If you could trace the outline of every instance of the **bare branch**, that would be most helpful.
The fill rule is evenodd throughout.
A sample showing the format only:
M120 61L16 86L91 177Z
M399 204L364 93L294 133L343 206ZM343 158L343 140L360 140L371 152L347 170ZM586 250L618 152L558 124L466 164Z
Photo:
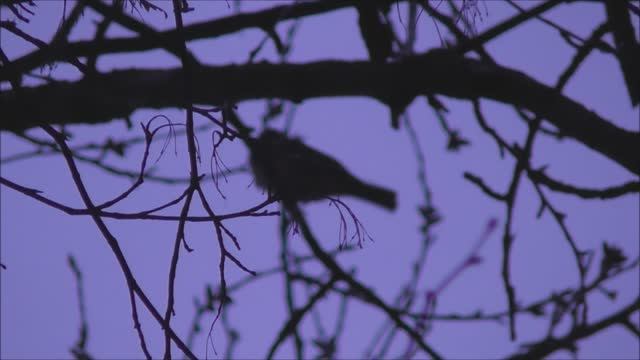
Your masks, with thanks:
M386 64L330 61L302 64L254 64L242 66L203 67L195 68L192 84L194 103L221 104L228 100L237 101L261 98L285 98L297 102L310 98L332 96L368 96L390 104L400 96L407 97L436 93L470 100L484 97L527 109L555 125L563 135L574 138L594 150L603 154L636 174L640 173L640 158L634 150L640 137L640 133L624 130L553 89L520 72L483 61L463 57L447 50L435 50L418 56L409 57L400 62ZM44 123L98 123L121 117L127 117L135 110L142 107L161 108L182 105L183 85L178 81L180 70L124 70L73 83L63 82L25 89L19 93L12 91L0 94L6 116L0 130L20 131ZM76 99L71 107L68 99ZM34 103L42 104L37 107L28 105ZM210 84L226 84L218 87Z

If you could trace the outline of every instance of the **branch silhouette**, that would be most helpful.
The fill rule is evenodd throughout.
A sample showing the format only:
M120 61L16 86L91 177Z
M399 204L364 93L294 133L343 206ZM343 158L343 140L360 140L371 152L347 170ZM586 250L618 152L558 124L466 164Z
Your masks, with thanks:
M584 35L548 14L561 6L579 10L579 1L552 0L538 3L458 1L390 0L325 0L266 3L264 10L241 12L242 0L217 5L237 7L217 18L189 24L188 13L199 10L194 0L152 3L148 0L78 0L68 14L64 1L62 19L47 41L26 31L39 13L32 0L0 0L9 15L0 19L1 30L32 47L12 58L10 45L0 44L1 134L29 147L3 157L0 163L17 171L0 175L0 186L65 214L90 218L112 253L124 278L140 357L196 358L195 344L206 332L204 356L214 344L214 332L221 328L227 342L224 357L232 358L244 341L234 310L242 290L272 276L281 281L284 318L264 352L267 358L279 356L288 340L294 357L340 358L352 305L367 306L383 319L362 350L363 358L412 357L446 358L437 338L429 336L440 320L465 323L491 321L503 325L520 349L505 356L512 359L541 358L560 350L578 351L579 342L616 325L638 338L640 331L631 318L640 310L640 298L615 306L596 322L588 317L592 296L602 296L613 302L618 294L613 282L638 270L640 259L615 243L599 240L600 249L590 247L567 220L562 196L586 203L597 201L628 201L640 192L639 130L591 110L593 104L581 103L568 85L580 76L592 54L609 58L622 73L619 82L635 107L639 103L638 68L639 49L632 16L640 14L633 2L607 1L597 4L602 14ZM363 245L365 219L336 195L352 195L389 209L396 209L395 192L358 180L338 161L291 135L296 108L309 99L359 97L375 100L389 108L389 133L402 127L407 131L416 162L418 194L410 193L419 223L405 281L398 279L392 297L356 276L356 267L343 266L343 255ZM431 254L441 232L440 223L449 219L431 185L441 175L431 172L432 148L424 147L423 130L407 110L417 98L433 112L433 120L440 124L447 155L475 149L476 139L455 123L459 107L448 109L457 99L472 107L480 135L508 161L507 178L501 189L487 172L497 170L493 167L466 169L457 173L482 191L484 200L495 200L504 212L500 220L486 213L487 227L464 259L433 287ZM522 198L535 202L539 219L546 211L576 275L569 286L553 288L524 302L518 275L518 256L514 240L534 235L517 233ZM155 220L174 227L167 266L159 308L139 283L122 245L130 236L115 237L111 222ZM508 32L538 21L571 53L551 85L520 69L504 66L491 45ZM501 234L499 270L504 304L497 310L447 311L438 302L456 278L485 259L480 250L500 223ZM342 60L340 51L302 62L290 62L302 19L333 13L349 14L364 53L363 60ZM541 139L554 142L571 141L628 170L607 184L577 185L561 176L562 171L538 165ZM176 317L183 283L178 275L189 258L193 222L209 224L206 236L217 250L214 274L205 286L204 299L196 298L193 320L183 342ZM256 272L235 253L247 244L226 221L244 219L248 223L280 215L280 250L277 264ZM32 179L35 185L20 184L20 163L61 156L82 204L73 206L46 193L48 177ZM244 63L213 65L190 42L215 39L249 29L260 31L259 40L247 47ZM105 73L96 64L109 54L130 54L150 50L166 51L179 65L174 68L134 68L127 63ZM338 219L338 247L326 252L314 219L303 214L302 203L327 200ZM181 173L158 176L161 165L149 164L154 137L168 131L158 161L172 141L183 144L186 151ZM507 119L525 127L524 136L508 137L486 120L481 101L496 101L516 111ZM84 284L74 256L68 260L77 281L80 306L80 335L72 351L78 357L89 357L89 329L84 307ZM248 176L247 182L267 192L238 209L228 210L246 189L232 190L219 180L237 172ZM106 177L129 181L99 203L91 190L93 179L82 163ZM95 129L75 125L101 125L124 118L128 131L138 136L106 134L102 140L83 139ZM525 344L515 333L528 316L549 323L542 335ZM130 120L139 109L180 109L184 117L179 123L160 113L135 128ZM265 100L263 116L245 124L238 114L256 100ZM99 17L88 40L71 40L86 19L85 10ZM130 205L150 186L163 186L137 210L114 210L117 206ZM487 27L479 26L492 6L503 6L512 13ZM54 70L57 63L72 64L79 80L61 81ZM160 30L142 11L172 16L167 30ZM336 323L328 327L320 302L333 299L340 309L328 317ZM134 34L127 37L110 37L114 24ZM418 29L425 23L436 37L429 44ZM157 328L157 338L141 324L145 314ZM228 260L243 276L228 282ZM227 163L226 153L235 151L250 158ZM203 185L209 174L215 188L212 196ZM297 233L310 251L298 253ZM7 259L0 259L3 276L7 271ZM210 155L209 164L202 166L202 157ZM369 134L364 128L353 139ZM51 73L37 73L48 66Z
M434 50L421 55L409 57L399 62L384 64L365 62L328 61L304 64L271 64L267 63L213 67L197 67L193 69L192 91L194 103L222 104L226 101L237 101L264 98L283 98L297 102L316 97L339 96L369 96L392 106L400 99L435 93L463 99L487 98L524 108L549 121L565 136L573 138L618 163L635 174L640 174L640 156L633 150L640 139L640 133L622 129L576 102L518 71L481 61L464 57L448 50ZM123 70L75 82L61 82L0 94L0 100L7 115L0 129L12 131L22 131L43 123L70 125L75 123L94 124L109 121L114 118L127 118L135 109L175 107L182 103L183 87L180 80L181 69L171 70ZM74 99L74 106L68 106L66 99ZM43 104L38 107L28 106L34 103Z

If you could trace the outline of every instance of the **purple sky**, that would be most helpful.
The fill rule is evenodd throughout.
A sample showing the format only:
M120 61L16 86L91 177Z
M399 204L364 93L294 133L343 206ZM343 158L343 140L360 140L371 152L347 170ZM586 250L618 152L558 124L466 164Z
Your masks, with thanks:
M1 358L69 358L69 349L77 339L79 320L74 279L65 261L68 253L74 254L83 273L90 335L87 349L97 358L130 358L143 356L133 327L126 283L110 249L89 217L72 217L1 186L1 262L9 268L1 271ZM415 208L423 202L416 178L416 161L406 129L390 130L388 109L369 98L324 98L305 101L298 107L292 131L310 145L335 157L361 178L397 190L399 207L393 214L349 197L342 198L351 206L376 242L367 242L363 249L338 257L344 269L357 268L357 277L389 303L407 280L419 245L421 220ZM442 97L451 111L448 120L473 144L457 153L446 152L447 138L423 97L416 99L407 110L425 152L427 175L434 201L445 220L434 228L436 242L430 253L419 290L433 289L466 255L491 218L497 218L501 228L505 215L504 205L493 201L461 176L469 170L500 191L508 187L514 160L500 158L495 144L476 124L471 103ZM539 201L529 181L522 181L515 210L512 274L519 302L528 303L575 284L578 276L569 247L549 213L536 220ZM621 248L633 259L640 253L639 207L637 193L605 202L549 193L554 205L568 215L567 223L581 248L599 250L604 240ZM175 222L105 221L118 240L140 284L156 306L164 312L168 269L175 235ZM553 28L532 20L492 41L486 48L500 65L521 70L541 82L551 86L574 54ZM235 354L240 358L263 357L286 317L282 276L264 278L236 293L228 317L242 337ZM564 93L622 128L639 131L638 108L632 109L616 59L593 51ZM548 165L548 172L557 179L587 187L606 187L637 179L625 169L571 139L560 142L541 136L535 145L533 166ZM328 59L355 60L368 56L359 35L355 9L346 9L303 19L289 61L304 62ZM184 337L194 315L193 298L202 296L205 284L217 284L219 250L210 224L188 224L187 239L194 252L181 254L176 285L176 314L171 324ZM502 311L507 305L500 275L501 233L496 231L480 253L484 262L461 275L438 300L438 312ZM494 322L438 322L424 340L450 358L499 357L512 353L518 346L508 340L508 327ZM61 155L2 164L2 176L21 185L42 190L45 196L77 208L82 205ZM278 221L276 217L236 219L227 223L243 246L236 254L249 268L258 271L279 265ZM264 35L260 30L248 30L225 37L192 42L188 45L204 64L242 63ZM371 306L351 302L338 358L359 358L385 317ZM636 358L640 353L638 339L618 326L580 343L579 358ZM122 120L105 125L72 127L74 145L112 137L142 135L138 124L159 113L184 123L184 113L175 109L142 110L132 114L133 128L128 132ZM242 174L221 185L227 199L222 199L210 182L203 188L219 214L246 208L263 200L250 175ZM545 16L585 37L606 18L602 4L560 5ZM590 318L596 320L638 297L640 276L635 270L609 283L606 288L619 291L615 303L595 294L591 299ZM338 245L338 214L323 201L304 206L307 218L325 250ZM109 55L99 58L98 69L175 67L180 63L160 50L130 55ZM185 187L148 183L113 210L136 211L159 205L181 193ZM83 164L79 167L94 202L106 201L126 189L130 182ZM486 100L481 102L489 122L511 141L523 141L527 129L509 106ZM62 14L63 1L41 1L30 24L19 24L22 29L47 42L56 30ZM188 160L184 137L179 137L176 156L172 145L157 165L159 174L188 177ZM184 16L188 23L232 15L225 1L191 1L194 11ZM480 32L516 13L508 4L497 1L480 2L482 18L476 23ZM162 356L164 337L159 325L140 307L142 325L153 356ZM521 342L540 340L548 323L524 315L517 318L517 328ZM422 51L441 45L432 20L424 14L420 19L417 50ZM32 46L2 30L1 43L11 60L33 50ZM174 27L169 2L158 2L170 15L141 12L144 21L160 30ZM264 109L262 101L239 103L239 113L246 122L257 127ZM236 142L222 146L222 157L228 166L244 164L247 150ZM323 324L331 330L336 319L339 298L332 296L320 303ZM31 148L9 133L1 133L2 158ZM87 9L71 40L90 39L96 14ZM142 148L137 146L124 160L109 155L110 164L137 170ZM209 172L208 161L212 146L209 132L198 135L202 155L201 172ZM51 73L58 79L79 79L78 71L61 63ZM280 2L248 1L242 11L254 11ZM290 242L298 255L310 252L298 234ZM237 268L228 264L227 279L230 284L246 275ZM226 340L217 324L213 336L216 349L224 349ZM199 336L192 351L204 358L205 336ZM273 44L269 43L258 59L276 60ZM131 33L113 24L107 36L123 36ZM293 347L289 340L277 355L291 357ZM401 354L407 342L403 338L389 354ZM302 326L310 338L314 327L309 317ZM151 160L156 159L163 141L154 142ZM31 130L30 135L47 138L41 130ZM204 214L198 201L191 212ZM3 8L1 20L14 18ZM208 329L213 316L207 316L202 324ZM277 28L282 34L290 23L286 22ZM560 327L560 334L568 328L568 322ZM554 358L570 356L557 352Z

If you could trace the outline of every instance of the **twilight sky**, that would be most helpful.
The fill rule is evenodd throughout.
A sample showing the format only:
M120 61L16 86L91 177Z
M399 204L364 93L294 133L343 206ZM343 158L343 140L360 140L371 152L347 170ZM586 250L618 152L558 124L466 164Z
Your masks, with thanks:
M65 258L73 253L83 273L89 331L88 352L98 358L139 358L143 356L133 327L126 283L110 249L89 217L67 215L1 185L0 261L8 268L0 271L0 357L4 359L66 358L78 335L79 318L75 282ZM361 249L338 256L344 269L357 269L357 277L390 304L408 278L420 243L418 207L424 202L417 178L417 161L405 125L398 131L390 129L388 109L372 99L350 97L306 100L296 108L291 131L310 145L332 155L360 178L396 190L399 207L393 214L350 197L343 197L374 239ZM514 164L512 157L501 159L494 142L477 126L470 102L440 97L450 110L448 121L472 144L456 153L446 151L447 137L424 98L417 98L407 110L425 156L426 178L443 221L432 229L435 237L418 290L423 292L434 289L451 270L465 258L491 218L500 224L479 253L483 261L462 274L438 299L438 313L497 312L507 308L501 277L501 232L506 212L504 205L489 198L461 176L466 170L480 176L494 188L503 191L508 186ZM519 303L527 304L576 284L578 277L570 249L559 228L548 212L536 220L539 201L531 182L521 182L515 209L512 273ZM603 240L620 247L633 260L640 252L638 193L602 202L547 192L554 205L568 215L566 221L580 248L598 250L594 264L599 264ZM229 321L242 336L234 354L239 358L263 358L287 316L282 275L265 277L231 295L234 303L227 308ZM168 270L176 229L176 222L105 220L118 240L140 284L159 310L164 311ZM449 358L495 358L514 353L520 343L542 339L548 323L523 314L517 318L518 343L509 342L506 322L436 322L424 340ZM486 49L500 65L517 69L551 86L575 54L555 31L540 21L531 21L490 42ZM639 131L638 109L631 106L617 61L595 50L564 90L566 95L625 129ZM358 32L356 10L346 9L302 19L288 61L298 63L329 59L362 61L368 55ZM558 141L542 136L535 142L533 166L548 165L548 173L557 179L585 187L602 188L638 179L625 169L573 140ZM194 314L193 297L201 298L206 284L218 284L218 246L210 223L187 224L187 240L195 252L181 254L176 283L176 314L171 325L185 338ZM2 164L1 176L24 186L39 189L45 196L73 207L83 207L62 157L55 154ZM259 272L279 265L280 244L277 217L233 219L225 223L241 242L242 250L233 252L248 267ZM265 34L253 28L219 38L193 41L188 46L202 62L211 65L243 63ZM338 346L338 358L360 358L386 317L375 308L351 301L343 337ZM133 113L131 130L119 119L105 125L71 127L73 145L142 135L139 125L158 113L184 123L184 111L143 109ZM262 192L253 186L251 174L239 174L220 184L225 200L208 179L203 189L218 213L238 212L262 201ZM640 341L621 327L613 327L580 343L579 358L638 358ZM582 3L558 6L545 16L585 38L606 18L602 4ZM636 269L606 284L607 289L619 291L614 303L598 293L590 298L590 319L598 320L638 297L640 276ZM180 62L162 50L102 57L98 61L99 70L177 67ZM114 210L132 212L152 208L180 195L186 186L147 182ZM306 216L325 250L338 246L339 215L325 200L304 206ZM527 128L510 106L483 99L482 104L488 122L510 141L524 141ZM111 199L129 186L131 181L81 163L82 176L95 203ZM39 1L30 24L19 23L20 28L45 42L51 39L62 17L63 1ZM185 139L182 135L156 163L157 174L187 178L189 165ZM505 1L480 1L476 23L479 33L516 13ZM225 1L189 1L196 10L185 15L187 24L234 14ZM161 357L165 339L159 326L139 304L141 321L153 357ZM417 52L441 46L433 20L425 14L419 18ZM0 34L3 49L12 60L33 51L34 47L4 30ZM174 27L170 1L158 1L170 17L155 12L132 14L156 29ZM220 153L228 167L245 164L248 152L238 141L224 144ZM244 121L258 128L265 109L263 101L240 102L238 111ZM32 149L31 145L6 132L0 133L2 159ZM121 158L108 154L109 164L137 171L143 148L138 145ZM324 327L333 329L340 299L332 295L318 305ZM70 40L91 39L97 14L87 9ZM212 144L210 131L197 134L202 155L200 171L208 173ZM59 64L50 71L56 79L76 80L81 74L68 64ZM286 1L244 1L241 11L257 11ZM296 255L310 253L300 234L289 239ZM227 344L220 324L215 325L212 341L219 351ZM273 44L269 41L256 60L278 61ZM237 267L227 264L227 282L232 284L246 276ZM191 348L197 356L205 357L205 336L200 335ZM392 345L389 356L400 356L407 345L404 336ZM133 35L114 23L108 30L107 37ZM302 325L303 333L310 338L316 329L310 316ZM293 356L291 339L276 353L280 358ZM164 134L152 145L152 164L161 151ZM303 287L297 287L298 306L307 298ZM45 132L34 128L28 134L47 140ZM403 28L394 9L391 15L400 34ZM304 266L316 274L324 274L318 264ZM282 35L292 23L288 21L277 26ZM213 318L209 313L201 324L207 330ZM2 7L2 21L15 17ZM197 200L191 212L205 214ZM559 336L570 327L568 322L559 325ZM569 358L569 352L557 352L553 358ZM26 78L27 85L36 86L41 80ZM439 30L445 39L453 39L441 25ZM282 129L285 120L277 119L272 126ZM176 214L180 208L171 208L163 213ZM532 7L538 2L526 1L519 4Z

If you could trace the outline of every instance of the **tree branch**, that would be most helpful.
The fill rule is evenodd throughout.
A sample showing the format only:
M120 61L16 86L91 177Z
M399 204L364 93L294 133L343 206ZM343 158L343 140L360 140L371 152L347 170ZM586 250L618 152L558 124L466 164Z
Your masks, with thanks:
M177 53L176 46L183 38L176 29L161 31L151 34L146 31L142 24L128 20L120 13L118 19L123 19L121 23L132 25L124 27L134 28L142 36L90 40L56 45L37 50L12 61L11 65L0 69L0 81L8 80L15 72L24 73L56 61L63 61L78 57L89 57L112 53L133 52L144 51L163 47L172 53ZM359 0L320 0L322 1L302 2L297 4L277 6L265 10L252 13L234 15L191 25L184 27L184 40L189 41L206 38L213 38L234 33L246 29L271 27L282 21L328 12L355 5ZM112 16L116 11L97 1L91 1L90 5L98 12ZM379 0L383 2L389 3L393 0Z
M634 150L640 138L639 133L622 129L553 89L516 70L461 56L452 51L437 49L421 55L409 57L400 62L385 64L362 62L325 61L302 64L277 64L263 63L240 66L202 67L195 68L192 82L194 103L220 104L226 101L238 101L265 98L283 98L297 102L316 97L341 96L365 96L375 98L387 104L397 103L398 98L410 98L420 95L437 93L457 98L468 99L487 98L514 105L531 111L555 125L563 135L571 137L620 164L635 174L640 173L640 158ZM75 123L94 124L129 115L138 108L154 108L177 107L184 101L180 69L164 70L122 70L75 82L60 82L0 94L4 117L0 130L20 131L45 123Z
M628 316L640 309L640 299L637 299L619 311L593 324L580 326L575 328L565 336L560 338L548 338L542 341L529 345L526 351L509 357L508 359L516 360L517 359L541 359L549 355L558 350L565 349L573 349L576 342L594 335L611 326L616 324L620 324L624 325Z
M640 62L640 46L636 40L635 31L631 23L630 17L624 1L609 1L604 2L607 13L609 26L611 27L617 51L617 55L624 77L633 106L640 104L640 69L637 67Z
M306 241L313 253L322 264L332 273L334 277L345 282L357 293L368 302L374 305L387 314L388 317L412 339L424 352L428 354L434 359L443 359L433 348L426 344L420 335L402 319L398 313L381 299L371 290L356 280L339 266L331 256L321 248L320 244L317 242L300 210L296 204L285 204L285 207L291 212L292 218L299 226Z

